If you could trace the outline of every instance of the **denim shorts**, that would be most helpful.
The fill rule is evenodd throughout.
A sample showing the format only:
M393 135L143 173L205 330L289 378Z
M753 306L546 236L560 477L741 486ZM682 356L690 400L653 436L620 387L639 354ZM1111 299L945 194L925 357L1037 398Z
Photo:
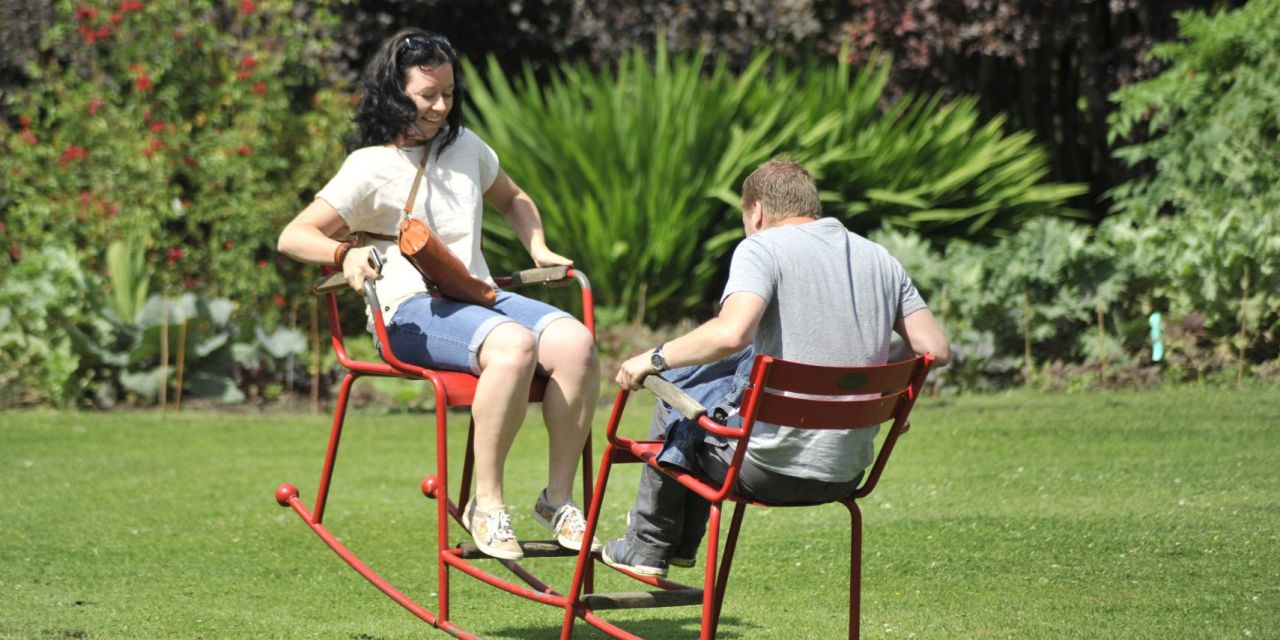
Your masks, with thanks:
M515 322L529 330L537 341L545 328L557 319L574 317L546 303L505 291L498 291L495 306L490 308L424 293L413 296L401 304L387 327L389 341L396 358L409 363L430 368L469 372L479 376L479 351L489 334L502 323Z

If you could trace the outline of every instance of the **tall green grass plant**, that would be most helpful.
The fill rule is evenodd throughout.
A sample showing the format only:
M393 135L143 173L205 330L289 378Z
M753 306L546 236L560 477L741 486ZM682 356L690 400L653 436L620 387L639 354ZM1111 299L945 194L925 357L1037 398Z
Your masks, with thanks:
M487 81L472 83L473 126L499 153L508 172L539 202L552 244L595 276L600 301L638 319L660 322L708 307L718 296L731 243L741 236L737 215L739 183L757 164L778 153L792 156L816 173L828 211L865 230L887 223L919 230L935 239L958 237L987 239L1006 234L1036 216L1068 212L1061 204L1084 187L1046 183L1047 159L1025 133L1005 134L1000 118L982 124L972 98L945 103L941 96L906 96L884 108L888 62L882 58L858 70L847 64L788 65L759 52L740 73L730 73L723 60L709 60L705 54L669 56L661 39L653 55L633 50L614 69L595 71L581 65L565 65L540 84L529 67L519 77L507 78L492 58L487 62ZM490 253L517 267L526 260L510 232L498 223L490 225Z

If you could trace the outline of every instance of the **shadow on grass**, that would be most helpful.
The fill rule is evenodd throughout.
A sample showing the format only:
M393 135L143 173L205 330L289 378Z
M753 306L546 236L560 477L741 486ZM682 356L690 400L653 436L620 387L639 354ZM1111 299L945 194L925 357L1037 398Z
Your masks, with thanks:
M628 632L645 638L657 640L683 638L696 638L700 632L700 610L690 612L688 619L683 620L657 619L623 620L606 619L618 625ZM756 637L758 626L744 621L737 616L721 616L717 631L717 638L731 639ZM541 640L558 634L559 626L553 630L545 626L520 626L495 629L494 635L533 640ZM593 639L607 636L579 619L575 626L575 638Z

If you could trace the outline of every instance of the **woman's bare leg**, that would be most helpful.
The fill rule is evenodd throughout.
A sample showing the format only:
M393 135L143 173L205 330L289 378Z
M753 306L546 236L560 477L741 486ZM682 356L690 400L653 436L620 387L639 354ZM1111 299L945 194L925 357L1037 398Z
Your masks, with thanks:
M539 364L549 376L543 401L543 414L550 440L547 500L553 506L562 505L572 497L575 474L584 444L590 432L600 384L600 368L593 337L583 324L575 320L565 318L553 322L543 330L537 347Z
M475 463L476 499L478 506L485 510L505 505L503 494L504 464L515 437L526 415L529 389L536 362L536 345L530 332L514 322L506 322L493 329L481 347L479 357L481 370L472 407L472 415L475 422Z

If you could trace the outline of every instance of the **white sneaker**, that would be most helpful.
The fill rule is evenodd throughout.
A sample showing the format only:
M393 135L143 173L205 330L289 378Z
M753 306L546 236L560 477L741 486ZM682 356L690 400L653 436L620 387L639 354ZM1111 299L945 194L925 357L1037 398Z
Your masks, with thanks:
M556 510L552 508L546 498L545 489L538 497L533 511L535 520L556 535L557 543L565 548L577 551L581 549L583 537L585 533L586 524L583 512L570 500ZM602 547L601 543L593 537L591 545L591 551L599 551Z
M474 496L470 501L462 517L463 526L467 528L480 551L492 557L509 560L520 560L525 556L512 529L509 515L504 509L493 512L478 511Z

